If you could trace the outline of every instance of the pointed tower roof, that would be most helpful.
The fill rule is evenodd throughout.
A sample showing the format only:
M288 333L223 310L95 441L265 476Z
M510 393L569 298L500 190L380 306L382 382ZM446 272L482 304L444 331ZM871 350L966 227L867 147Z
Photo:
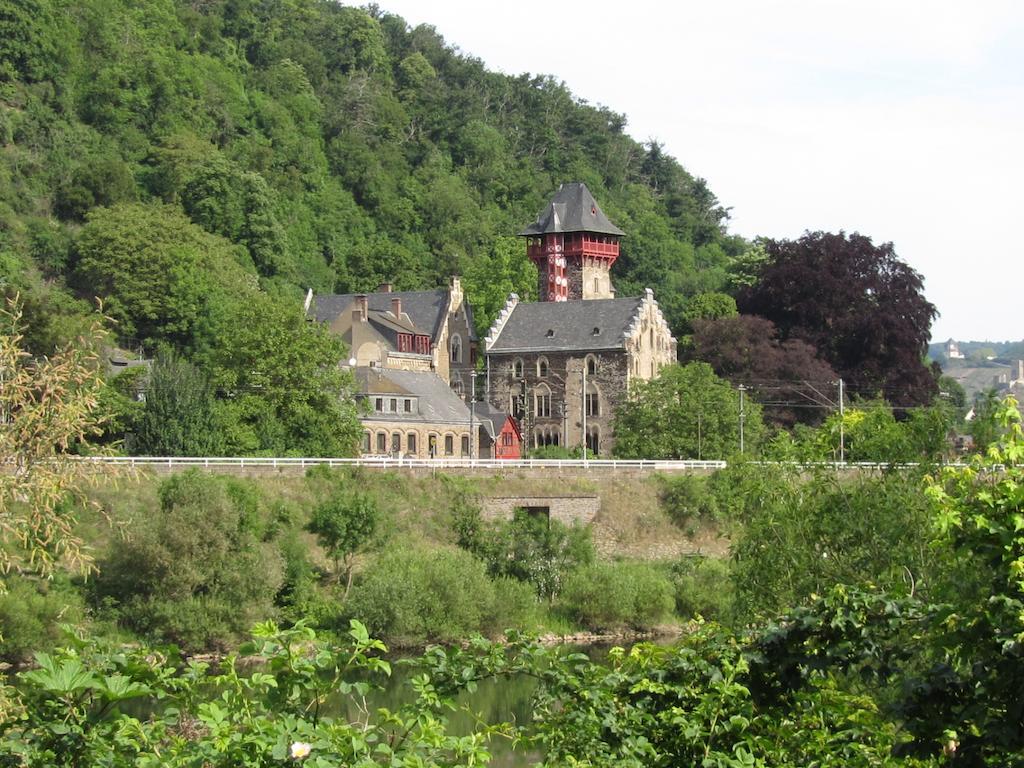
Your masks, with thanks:
M536 221L519 233L522 237L553 233L587 232L623 236L625 233L614 225L603 212L585 184L581 182L563 183L547 206L539 215Z

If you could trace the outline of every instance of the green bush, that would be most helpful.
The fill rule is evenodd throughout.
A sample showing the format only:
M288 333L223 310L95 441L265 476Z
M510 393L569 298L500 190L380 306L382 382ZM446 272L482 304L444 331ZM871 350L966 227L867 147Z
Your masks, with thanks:
M48 651L62 639L61 624L78 625L84 620L84 608L82 598L65 577L58 577L51 581L39 581L17 576L10 576L3 580L4 593L0 594L0 636L2 640L0 647L0 658L11 663L22 662L30 658L33 652Z
M730 570L728 561L716 558L700 557L685 557L672 566L672 579L674 587L675 609L677 615L683 618L701 617L725 623L730 619L733 606L733 587L730 577Z
M641 563L619 564L596 563L579 569L570 574L557 602L558 611L577 624L591 630L607 630L627 627L639 630L649 629L669 617L673 607L673 591L671 582L652 565Z
M560 592L566 575L574 569L593 561L594 551L588 528L578 525L568 526L547 517L518 512L513 520L489 523L482 520L478 507L460 504L453 513L452 524L458 545L485 561L488 573L493 577L506 576L532 585L539 597L550 600Z
M511 626L522 626L530 617L534 601L528 587L515 587L506 579L497 584L488 577L483 563L468 553L460 550L439 550L429 551L412 548L396 548L384 554L371 565L352 589L345 613L365 623L373 632L386 638L394 645L414 645L429 641L448 641L460 639L475 632L494 635Z
M695 521L718 519L718 507L716 499L709 489L706 478L691 475L678 475L674 476L661 476L660 481L659 499L664 510L677 526L685 530Z
M176 642L189 649L228 647L256 621L274 614L274 600L284 582L284 561L275 541L266 540L272 529L266 525L260 497L252 485L245 481L187 472L165 480L160 487L160 511L129 524L126 540L115 544L100 565L100 574L94 585L94 596L125 628L164 641Z

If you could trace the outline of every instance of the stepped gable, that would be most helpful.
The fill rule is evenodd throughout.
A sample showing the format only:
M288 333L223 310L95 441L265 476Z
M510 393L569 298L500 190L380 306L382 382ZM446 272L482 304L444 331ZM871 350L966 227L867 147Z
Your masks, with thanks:
M518 234L522 236L534 236L552 233L564 233L585 232L624 236L624 232L614 225L606 216L585 184L580 181L562 184L535 222Z
M497 336L488 347L488 352L562 351L617 349L624 347L624 339L644 301L643 297L632 298L598 299L558 302L543 302L515 305Z

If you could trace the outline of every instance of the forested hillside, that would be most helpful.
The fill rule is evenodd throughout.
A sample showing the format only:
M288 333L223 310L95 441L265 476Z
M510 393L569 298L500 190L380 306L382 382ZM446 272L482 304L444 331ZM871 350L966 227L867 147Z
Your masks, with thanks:
M255 289L269 297L298 301L306 287L319 291L366 291L387 280L402 289L429 288L462 273L482 326L512 289L528 296L535 289L521 243L511 237L530 221L560 182L586 181L612 219L629 234L617 272L619 293L634 294L651 284L677 324L687 295L723 287L725 266L744 244L724 233L726 212L707 187L654 145L642 145L625 134L625 116L583 103L552 77L499 75L453 49L430 27L410 28L402 19L374 6L365 11L324 0L85 0L71 4L50 0L3 0L0 7L0 267L7 291L19 290L28 303L29 337L37 352L70 335L97 293L104 295L122 341L151 349L165 341L193 356L218 341L212 329L197 327L212 308ZM245 321L232 315L224 327Z

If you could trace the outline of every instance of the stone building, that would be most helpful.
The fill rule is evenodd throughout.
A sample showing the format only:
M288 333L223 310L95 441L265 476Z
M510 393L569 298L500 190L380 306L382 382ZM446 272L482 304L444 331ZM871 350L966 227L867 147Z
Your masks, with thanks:
M470 441L471 419L469 408L437 374L427 371L359 367L355 371L359 399L363 407L362 423L364 430L362 446L362 454L418 458L467 457L477 453L478 443Z
M650 288L641 297L615 298L610 270L619 253L619 241L623 233L608 220L584 184L564 184L535 222L520 233L527 238L527 254L538 265L541 302L523 304L513 293L485 338L487 400L497 408L508 409L518 421L527 446L562 445L571 448L585 444L596 455L608 454L613 444L612 420L616 406L624 400L632 381L653 378L663 367L676 362L676 342Z
M459 277L453 277L448 289L394 292L389 284L381 285L376 292L369 294L327 294L311 297L307 302L307 310L314 319L324 323L347 343L357 367L395 369L435 373L458 393L469 392L470 372L475 368L477 343L471 307L465 300Z

